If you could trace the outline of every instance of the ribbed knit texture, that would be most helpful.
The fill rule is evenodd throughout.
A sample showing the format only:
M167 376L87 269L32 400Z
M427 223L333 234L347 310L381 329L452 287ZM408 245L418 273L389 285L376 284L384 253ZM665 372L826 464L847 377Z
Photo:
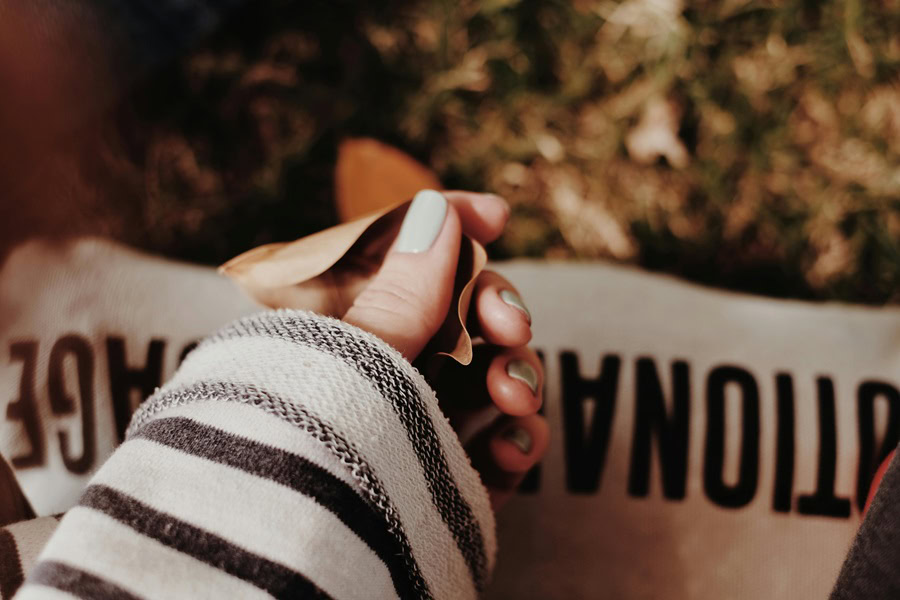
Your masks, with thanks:
M486 491L424 379L401 355L378 338L342 322L301 311L275 311L240 320L207 339L190 354L172 380L150 397L135 413L125 441L91 481L77 506L67 513L51 537L56 521L36 520L0 530L0 592L5 599L26 579L16 598L176 598L476 598L493 570L496 551L495 524ZM32 541L24 542L23 532L33 528ZM44 546L36 565L34 549Z

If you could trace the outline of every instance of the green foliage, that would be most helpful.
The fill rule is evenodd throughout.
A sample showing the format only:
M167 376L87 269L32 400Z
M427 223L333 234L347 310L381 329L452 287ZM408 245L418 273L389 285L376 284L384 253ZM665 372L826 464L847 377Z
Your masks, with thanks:
M709 1L647 0L562 2L546 0L423 1L374 6L347 2L289 3L269 0L251 5L215 37L163 73L136 96L137 114L147 130L147 214L161 215L145 246L183 257L215 263L259 243L296 237L333 223L331 171L337 144L346 135L368 135L401 147L435 169L448 186L493 191L508 197L515 212L507 234L491 250L495 257L608 258L668 272L708 284L772 295L879 303L896 300L900 273L900 1L744 0Z

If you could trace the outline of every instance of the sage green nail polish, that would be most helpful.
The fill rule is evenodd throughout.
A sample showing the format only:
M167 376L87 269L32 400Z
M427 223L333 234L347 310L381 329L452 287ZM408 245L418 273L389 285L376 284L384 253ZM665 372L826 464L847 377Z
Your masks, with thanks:
M536 370L527 362L523 360L518 359L510 361L507 365L506 370L509 377L523 382L531 389L533 394L537 394L538 378Z
M503 433L502 436L505 440L509 441L515 445L523 454L529 454L532 448L532 439L530 434L527 430L520 428L511 428Z
M419 253L427 251L432 245L440 232L447 213L448 204L446 198L439 192L432 190L423 190L417 193L409 207L400 229L394 251L406 253Z
M523 312L525 315L530 325L532 320L530 312L519 295L509 290L502 290L499 295L502 300L509 305Z

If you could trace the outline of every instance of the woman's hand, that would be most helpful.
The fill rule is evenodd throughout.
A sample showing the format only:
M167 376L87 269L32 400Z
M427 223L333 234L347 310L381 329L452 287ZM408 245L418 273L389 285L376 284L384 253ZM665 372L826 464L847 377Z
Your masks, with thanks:
M535 353L526 346L531 337L531 316L514 287L497 273L484 271L477 280L468 327L487 342L475 348L475 357L471 366L448 365L433 384L444 409L456 428L463 427L483 408L491 404L506 415L473 439L467 449L489 490L495 509L508 498L527 471L540 459L546 450L549 432L545 421L537 412L540 407L543 370ZM499 237L509 217L509 206L499 196L466 192L438 192L427 190L418 194L408 210L400 231L379 272L357 298L342 319L382 338L412 362L437 332L449 310L463 233L485 245Z

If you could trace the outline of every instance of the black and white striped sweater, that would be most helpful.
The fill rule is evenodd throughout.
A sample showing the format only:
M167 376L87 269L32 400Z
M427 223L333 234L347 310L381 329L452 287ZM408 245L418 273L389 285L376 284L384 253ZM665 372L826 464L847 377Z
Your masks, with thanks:
M496 550L495 525L486 490L423 378L402 356L378 338L342 322L301 311L275 311L239 320L209 338L190 354L172 380L143 403L133 418L125 441L95 475L79 501L59 522L51 516L0 529L0 595L19 598L414 598L477 598L493 568Z

